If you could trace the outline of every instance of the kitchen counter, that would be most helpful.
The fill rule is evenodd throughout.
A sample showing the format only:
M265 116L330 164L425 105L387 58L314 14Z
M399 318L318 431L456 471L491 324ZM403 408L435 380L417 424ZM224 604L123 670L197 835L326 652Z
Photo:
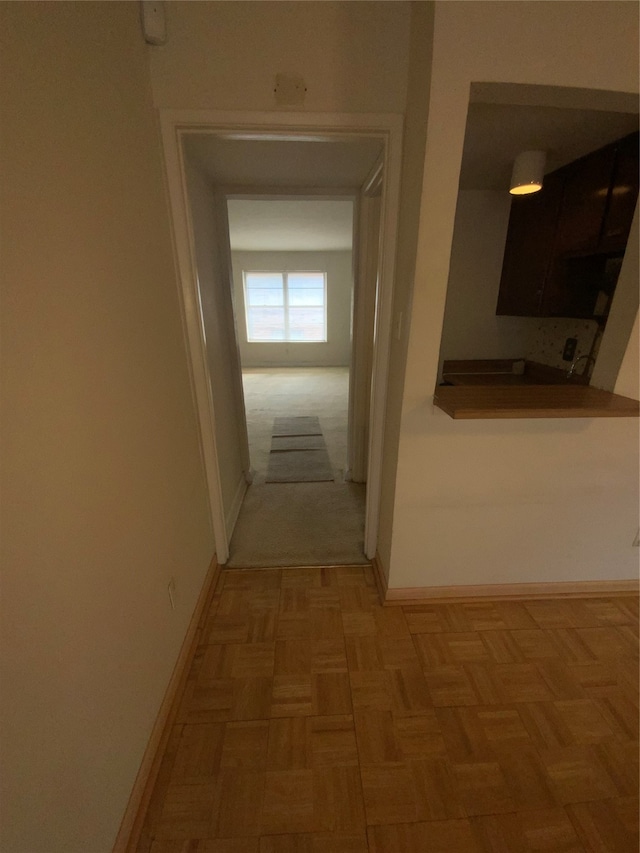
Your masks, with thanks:
M529 384L522 381L518 384L509 385L455 386L437 386L433 403L455 419L557 418L636 417L640 416L640 403L632 399L587 386L575 385L551 385Z

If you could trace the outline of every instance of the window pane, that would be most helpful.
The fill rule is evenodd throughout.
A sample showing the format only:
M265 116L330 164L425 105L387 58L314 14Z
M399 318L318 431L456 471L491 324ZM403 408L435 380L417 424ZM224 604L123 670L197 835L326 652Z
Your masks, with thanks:
M285 340L285 333L284 308L258 307L247 307L247 316L248 340L253 342L258 341L281 341Z
M282 289L262 288L247 288L247 302L248 306L284 306L284 301Z
M283 277L281 273L245 273L245 281L247 289L272 288L278 288L282 289L283 283Z
M270 306L284 306L283 276L279 273L245 273L245 300L247 307Z
M294 341L326 341L324 307L290 307L289 314L289 340Z
M322 307L324 304L324 289L308 288L295 290L289 287L289 304L292 306L315 306Z
M324 273L290 273L288 276L288 286L290 291L295 290L311 288L316 289L324 289Z

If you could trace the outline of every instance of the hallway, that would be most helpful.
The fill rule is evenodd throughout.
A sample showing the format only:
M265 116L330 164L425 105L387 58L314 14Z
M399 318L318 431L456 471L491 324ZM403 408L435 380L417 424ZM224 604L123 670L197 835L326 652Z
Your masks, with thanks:
M347 445L348 367L311 368L247 368L243 373L243 379L251 461L255 473L253 482L247 491L230 545L229 567L253 567L346 564L366 562L363 550L365 493L365 485L344 482ZM334 478L332 482L265 483L269 459L274 418L281 416L304 416L317 415L328 451Z
M433 603L381 608L370 567L223 571L199 636L200 640L166 748L137 853L543 853L631 853L637 849L637 736L637 599L630 597Z

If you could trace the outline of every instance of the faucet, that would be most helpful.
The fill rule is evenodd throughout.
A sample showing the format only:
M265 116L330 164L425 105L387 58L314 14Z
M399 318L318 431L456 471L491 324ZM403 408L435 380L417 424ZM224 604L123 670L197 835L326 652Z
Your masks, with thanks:
M576 367L581 360L586 359L587 361L587 365L585 366L585 370L582 375L584 376L588 370L588 362L590 361L595 364L595 360L594 356L588 354L584 354L574 358L574 359L566 373L566 378L568 379L572 377L575 371Z

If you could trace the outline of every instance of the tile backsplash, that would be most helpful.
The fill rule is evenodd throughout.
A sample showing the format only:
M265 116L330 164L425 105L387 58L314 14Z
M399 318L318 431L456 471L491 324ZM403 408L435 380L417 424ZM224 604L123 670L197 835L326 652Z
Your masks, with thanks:
M529 343L529 347L526 358L531 361L565 370L570 366L570 362L564 361L562 355L567 338L576 338L578 342L574 357L591 354L596 355L592 350L598 334L599 327L597 322L593 320L570 319L566 318L547 318L540 320L532 334ZM584 372L581 366L580 373Z

